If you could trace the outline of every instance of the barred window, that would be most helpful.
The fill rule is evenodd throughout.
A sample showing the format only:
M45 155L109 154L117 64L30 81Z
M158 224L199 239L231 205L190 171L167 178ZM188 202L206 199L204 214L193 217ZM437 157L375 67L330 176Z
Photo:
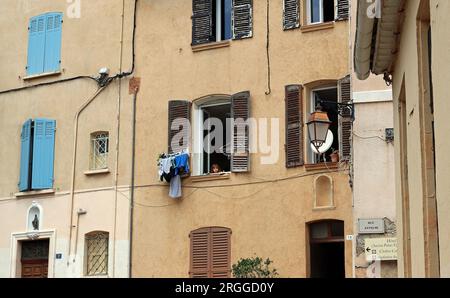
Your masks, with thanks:
M107 275L108 273L108 258L109 236L109 232L93 232L86 234L85 238L86 246L86 276Z
M90 169L95 170L106 169L108 166L107 159L108 161L109 141L109 132L97 132L92 134L91 135L91 148Z

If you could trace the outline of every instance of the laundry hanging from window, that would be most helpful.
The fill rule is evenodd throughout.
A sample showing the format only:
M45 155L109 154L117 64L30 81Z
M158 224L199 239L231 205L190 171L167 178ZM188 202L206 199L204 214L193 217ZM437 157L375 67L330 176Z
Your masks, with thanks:
M165 181L170 184L169 193L170 198L179 198L182 196L181 183L181 177L190 173L189 160L189 155L186 151L182 151L182 152L174 154L160 154L158 162L158 176L160 177L160 181Z

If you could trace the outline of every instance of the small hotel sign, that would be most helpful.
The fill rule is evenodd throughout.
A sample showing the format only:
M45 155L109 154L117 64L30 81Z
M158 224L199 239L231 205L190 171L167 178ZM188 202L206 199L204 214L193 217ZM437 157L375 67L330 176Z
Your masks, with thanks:
M382 219L360 219L358 220L359 228L359 233L362 234L383 234L385 233L384 224L384 220Z

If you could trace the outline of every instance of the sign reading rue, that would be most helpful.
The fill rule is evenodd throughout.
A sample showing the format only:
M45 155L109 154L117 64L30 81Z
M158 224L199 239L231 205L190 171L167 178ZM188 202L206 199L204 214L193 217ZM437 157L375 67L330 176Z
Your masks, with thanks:
M383 219L358 219L359 231L360 234L385 234L384 221Z
M393 260L397 260L397 238L365 238L365 246L366 258L368 261L379 260L384 261Z

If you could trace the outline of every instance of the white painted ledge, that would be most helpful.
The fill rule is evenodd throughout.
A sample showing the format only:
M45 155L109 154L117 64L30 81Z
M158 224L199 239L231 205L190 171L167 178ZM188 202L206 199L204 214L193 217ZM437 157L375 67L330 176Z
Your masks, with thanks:
M98 175L102 174L106 174L110 173L110 172L109 168L105 168L107 169L92 170L86 171L83 173L87 176Z
M393 96L392 95L392 90L379 90L375 91L369 91L353 92L353 97L354 103L364 103L377 102L381 102L392 101Z
M37 196L41 195L50 194L54 194L55 192L55 190L53 189L46 189L48 190L43 190L31 191L15 193L14 196L18 198L25 197Z
M31 75L23 77L23 79L24 81L29 80L45 77L52 76L60 75L61 73L61 71L57 70L59 71L51 72L41 73L39 74Z

